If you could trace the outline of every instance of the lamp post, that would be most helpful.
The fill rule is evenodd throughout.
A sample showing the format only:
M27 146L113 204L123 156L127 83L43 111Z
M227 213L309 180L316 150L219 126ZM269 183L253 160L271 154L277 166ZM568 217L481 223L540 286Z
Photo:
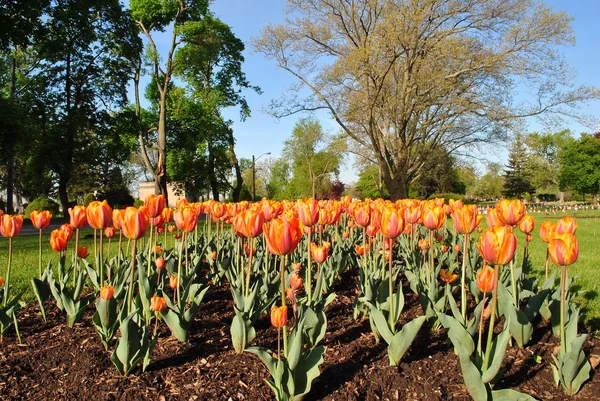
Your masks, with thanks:
M253 156L252 154L252 178L253 190L253 194L252 201L256 201L255 181L256 166L255 165L256 161L261 157L265 155L270 155L271 153L272 152L267 152L262 154L255 158L254 154Z

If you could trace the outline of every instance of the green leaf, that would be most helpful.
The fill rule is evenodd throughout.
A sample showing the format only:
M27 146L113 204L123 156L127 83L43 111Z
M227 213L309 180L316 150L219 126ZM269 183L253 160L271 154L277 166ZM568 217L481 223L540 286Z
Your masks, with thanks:
M384 340L389 345L393 338L393 334L390 329L387 320L381 311L370 302L368 300L365 304L369 307L370 311L370 316L373 320L380 334Z
M492 396L492 401L536 401L536 399L531 396L527 394L523 393L510 389L504 389L502 390L495 390L491 392Z
M492 381L496 376L502 364L510 336L510 332L505 325L502 332L496 337L492 343L492 349L491 354L492 356L492 360L487 370L485 370L481 376L481 380L485 383Z
M236 312L236 313L232 321L230 331L232 339L232 343L234 348L237 353L242 353L246 347L247 341L247 331L246 329L247 325L240 313Z
M488 401L488 394L487 389L484 383L481 379L481 374L479 370L467 355L460 353L459 358L464 382L467 389L474 401Z
M322 346L318 346L311 350L306 357L301 360L296 369L294 377L294 382L295 388L294 395L294 399L299 399L310 391L312 383L321 373L319 367L324 362L323 355L325 350Z
M249 347L245 349L245 352L249 352L254 354L258 356L265 365L271 374L271 376L275 377L277 373L277 366L278 359L273 357L268 351L267 349L260 347Z
M401 359L411 345L413 341L426 319L426 316L420 316L403 326L402 330L394 335L391 342L388 347L388 353L390 360L390 366L397 366Z
M188 330L183 326L179 315L174 311L167 308L160 312L160 313L165 322L171 331L173 336L178 340L182 342L187 342L189 334Z

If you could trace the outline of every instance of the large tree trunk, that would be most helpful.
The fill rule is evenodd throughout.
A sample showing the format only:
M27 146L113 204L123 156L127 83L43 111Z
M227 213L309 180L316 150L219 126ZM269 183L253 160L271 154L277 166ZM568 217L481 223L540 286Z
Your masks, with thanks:
M166 137L166 114L167 92L165 89L161 94L159 106L158 142L158 159L156 169L154 173L155 177L155 191L157 194L161 194L165 196L166 204L168 205L167 177L166 173L167 165L166 156L167 158Z
M236 155L234 147L235 141L234 142L233 130L230 128L228 131L228 138L230 149L230 154L231 160L235 170L236 178L236 185L233 189L232 199L234 203L239 201L243 183L243 178L240 166L239 167L239 162ZM252 200L255 201L255 199Z
M381 167L381 175L384 183L390 195L390 199L393 201L400 199L403 199L408 197L409 182L407 176L408 176L407 172L401 172L395 171L393 176L387 167Z

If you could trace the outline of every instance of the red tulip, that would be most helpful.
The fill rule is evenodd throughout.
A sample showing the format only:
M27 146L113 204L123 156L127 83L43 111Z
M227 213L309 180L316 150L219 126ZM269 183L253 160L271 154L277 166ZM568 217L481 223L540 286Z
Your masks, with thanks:
M87 247L83 246L78 246L77 251L77 256L80 258L84 259L88 257L89 256L89 252Z

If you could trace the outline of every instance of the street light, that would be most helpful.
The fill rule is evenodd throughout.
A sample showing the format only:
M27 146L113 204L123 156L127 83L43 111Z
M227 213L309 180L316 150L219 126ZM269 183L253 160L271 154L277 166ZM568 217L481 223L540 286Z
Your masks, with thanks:
M255 158L254 154L253 156L252 154L252 174L253 192L253 196L252 201L256 201L255 181L256 166L255 165L256 161L261 157L265 155L270 155L271 153L272 152L267 152L262 154Z

